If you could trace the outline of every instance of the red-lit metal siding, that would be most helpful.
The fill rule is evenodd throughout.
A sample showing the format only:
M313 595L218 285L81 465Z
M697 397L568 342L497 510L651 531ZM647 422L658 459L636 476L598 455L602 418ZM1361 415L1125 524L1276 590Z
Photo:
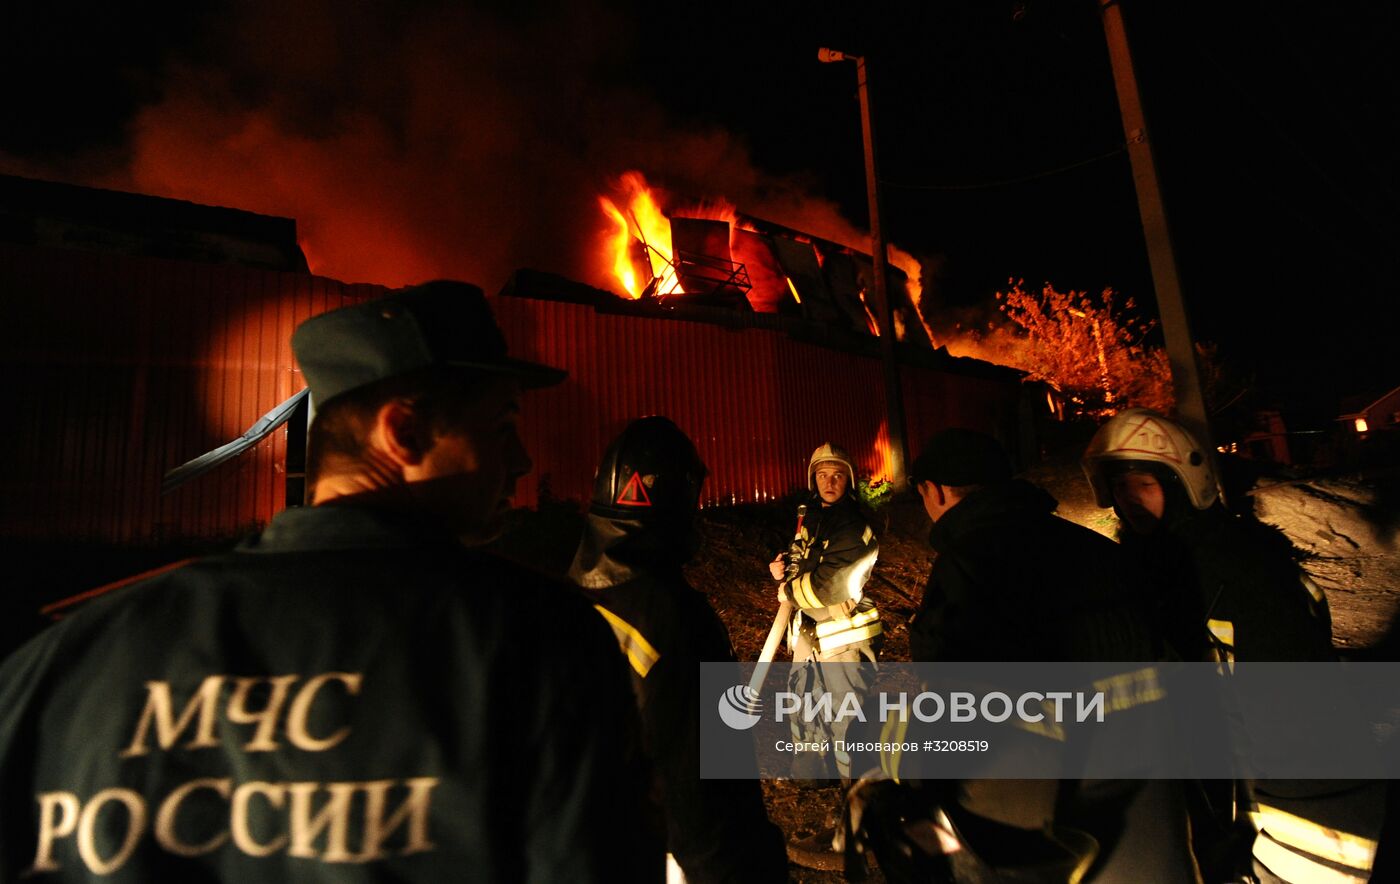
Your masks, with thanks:
M293 327L308 316L382 291L299 274L100 253L0 245L0 298L6 319L0 327L0 364L10 425L0 437L0 531L12 538L64 538L141 544L177 538L230 536L262 522L284 505L285 432L278 432L238 459L162 497L159 478L170 468L238 436L261 415L303 386L288 345Z
M6 404L13 422L0 439L0 532L11 538L64 538L140 544L183 538L225 538L264 522L285 504L285 432L277 432L244 455L162 497L157 488L165 471L240 435L255 420L303 386L288 346L292 329L309 315L378 294L382 289L303 275L150 258L0 245L0 299L7 319L0 327ZM883 402L879 360L798 342L781 331L599 313L585 305L500 297L494 304L514 353L569 369L566 384L527 395L522 428L537 468L520 486L517 504L534 506L544 489L556 498L584 500L603 447L630 419L644 414L665 413L692 435L711 469L706 504L755 502L779 497L805 481L806 458L827 439L848 446L863 473L879 473ZM912 443L942 426L958 424L997 430L1014 416L1018 385L905 366L903 375Z
M880 361L797 341L779 331L757 328L733 329L702 323L597 313L587 306L501 297L494 305L514 352L568 369L570 377L561 387L529 393L522 422L526 444L536 462L536 471L519 485L518 503L534 505L543 486L555 498L582 500L589 494L593 471L608 441L634 416L664 413L692 436L711 470L705 498L707 504L759 502L781 496L805 482L806 458L825 440L847 446L864 474L880 474L883 463L876 443L885 423ZM1019 385L904 365L902 373L911 445L944 426L961 425L997 432L1013 426Z

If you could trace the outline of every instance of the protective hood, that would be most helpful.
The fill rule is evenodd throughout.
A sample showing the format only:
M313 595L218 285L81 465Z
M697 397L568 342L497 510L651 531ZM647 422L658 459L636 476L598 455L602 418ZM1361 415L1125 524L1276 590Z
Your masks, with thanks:
M636 519L620 519L589 513L577 552L568 572L569 580L586 589L599 590L629 582L644 574L655 577L680 570L694 555L698 548L698 538L691 523L648 524Z

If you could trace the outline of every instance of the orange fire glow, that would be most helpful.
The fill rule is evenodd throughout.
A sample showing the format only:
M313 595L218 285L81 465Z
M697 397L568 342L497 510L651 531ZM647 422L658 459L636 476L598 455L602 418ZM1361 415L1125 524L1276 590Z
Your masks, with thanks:
M599 196L600 206L610 222L603 251L608 270L631 298L638 299L650 287L654 293L671 295L684 293L674 267L670 223L670 217L703 219L725 221L730 225L731 249L734 233L741 229L752 229L751 225L741 224L735 206L724 200L712 200L666 213L661 192L649 186L642 172L633 170L620 175L616 188L616 199L605 196Z
M877 469L872 475L871 480L872 484L891 481L894 474L892 448L889 437L887 420L882 420L875 442L875 452L880 461Z
M880 328L875 316L867 300L866 294L866 290L862 289L859 293L859 298L867 318L868 323L868 327L872 335L880 337Z
M892 245L887 245L888 260L907 275L907 290L920 322L934 347L938 346L937 339L925 317L922 302L923 287L922 282L922 269L919 261L910 254Z
M671 263L672 249L669 222L641 172L629 171L620 176L617 187L619 200L615 201L605 196L599 196L600 205L612 222L613 229L606 242L612 272L629 296L636 300L656 277L662 277L657 290L680 291ZM646 261L638 261L637 243L645 250ZM638 269L647 274L646 280L639 279Z

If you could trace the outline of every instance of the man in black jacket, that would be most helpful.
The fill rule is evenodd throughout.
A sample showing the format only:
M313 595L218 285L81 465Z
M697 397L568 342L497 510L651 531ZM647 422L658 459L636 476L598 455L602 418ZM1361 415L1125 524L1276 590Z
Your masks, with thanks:
M480 288L440 281L322 314L299 326L292 345L319 410L309 432L315 506L287 510L240 547L107 595L38 636L0 666L0 879L180 881L661 881L661 846L645 826L645 775L630 694L611 634L572 587L468 548L498 532L516 480L530 465L517 432L520 388L562 381L559 370L511 359Z
M917 662L1117 662L1157 660L1162 651L1120 549L1108 538L1054 515L1058 502L1044 490L1012 476L1011 462L999 442L987 434L955 427L934 435L914 462L909 475L932 521L930 543L937 553L918 612L910 626L911 658ZM956 803L974 819L995 821L1028 836L1053 823L1090 831L1100 842L1101 854L1090 880L1098 882L1194 882L1196 873L1189 851L1185 804L1180 790L1168 781L1060 782L1053 780L973 780L958 784ZM995 845L986 847L986 862L997 863Z
M1054 515L1058 502L1048 493L1025 480L1013 479L1009 459L995 438L967 429L949 429L933 437L913 465L909 475L933 523L928 541L937 553L911 632L911 658L916 661L1104 661L1154 659L1154 650L1139 601L1128 594L1131 583L1120 549L1108 538Z
M782 833L769 822L757 780L700 779L699 755L701 662L737 662L727 630L705 597L689 584L681 569L697 549L693 523L707 470L689 438L670 420L657 416L636 420L609 446L598 469L584 534L568 575L596 600L598 610L611 626L630 665L648 756L652 759L666 818L668 850L690 884L718 882L782 882L788 878Z

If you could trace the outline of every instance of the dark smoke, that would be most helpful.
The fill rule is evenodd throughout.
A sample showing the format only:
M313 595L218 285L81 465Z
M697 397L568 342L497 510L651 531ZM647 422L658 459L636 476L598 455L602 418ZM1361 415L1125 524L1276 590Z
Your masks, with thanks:
M490 12L424 5L310 3L239 3L209 21L206 33L166 66L156 100L133 116L120 160L50 170L69 180L295 218L313 271L344 280L404 284L442 276L476 281L493 291L514 268L529 266L608 285L597 254L606 225L595 200L621 171L636 168L680 199L726 198L745 212L847 243L860 236L831 203L808 196L809 182L767 175L755 167L745 141L717 128L697 128L671 118L620 63L638 36L629 21L598 5L558 2Z

